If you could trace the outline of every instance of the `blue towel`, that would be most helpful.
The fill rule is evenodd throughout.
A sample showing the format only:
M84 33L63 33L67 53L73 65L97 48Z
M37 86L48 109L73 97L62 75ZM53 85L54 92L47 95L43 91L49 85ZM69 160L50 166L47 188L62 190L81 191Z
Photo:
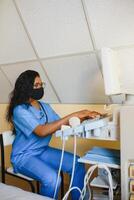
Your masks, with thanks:
M97 162L111 164L115 164L120 165L120 159L113 157L106 157L101 155L95 154L87 154L83 157L82 158L84 159Z
M91 154L96 154L109 157L113 157L120 158L120 150L109 149L105 148L98 147L94 147L86 153Z
M109 149L105 148L95 147L94 148L87 152L87 154L83 157L81 158L86 159L92 161L98 162L111 164L115 164L120 165L120 151L118 150Z

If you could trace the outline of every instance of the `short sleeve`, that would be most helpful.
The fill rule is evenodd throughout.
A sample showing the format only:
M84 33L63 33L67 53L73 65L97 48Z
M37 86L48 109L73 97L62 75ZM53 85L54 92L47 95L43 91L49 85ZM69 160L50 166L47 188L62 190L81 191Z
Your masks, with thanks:
M48 116L48 118L50 122L55 121L60 119L60 117L52 108L48 103L40 102L41 104L47 112Z
M29 110L18 106L18 107L15 108L13 114L13 119L15 127L20 130L20 131L24 133L24 135L28 137L39 124L38 120L35 117Z
M50 105L49 105L51 112L53 116L54 120L59 120L60 118L60 116L54 111Z

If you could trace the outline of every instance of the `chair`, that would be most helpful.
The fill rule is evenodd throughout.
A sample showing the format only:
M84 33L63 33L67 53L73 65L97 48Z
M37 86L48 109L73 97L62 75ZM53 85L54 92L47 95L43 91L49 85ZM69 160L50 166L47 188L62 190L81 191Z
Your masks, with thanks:
M5 176L6 174L11 175L15 177L23 180L28 182L31 188L31 190L34 194L35 192L35 188L33 182L35 180L27 176L25 176L20 173L14 173L13 168L14 167L10 167L6 168L5 165L5 147L12 144L14 140L15 136L16 135L13 135L12 131L6 131L8 132L4 132L0 134L0 138L1 152L1 171L2 183L5 183ZM39 193L39 183L37 180L37 193Z
M27 176L25 176L20 173L14 173L13 168L14 167L10 167L6 168L5 165L5 147L9 145L13 145L12 144L15 138L15 135L11 132L13 131L6 131L8 132L4 132L0 134L0 138L1 154L1 175L2 183L5 183L5 175L7 174L23 180L28 182L31 188L31 190L34 194L35 192L35 188L33 182L35 180ZM61 180L62 178L61 187L61 199L64 195L64 187L63 172L61 172ZM40 182L36 181L37 189L37 193L39 193L39 183Z

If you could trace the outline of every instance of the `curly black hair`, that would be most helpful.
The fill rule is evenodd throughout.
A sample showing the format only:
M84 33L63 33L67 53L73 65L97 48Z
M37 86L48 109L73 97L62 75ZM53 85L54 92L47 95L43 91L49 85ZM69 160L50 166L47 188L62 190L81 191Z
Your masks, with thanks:
M16 106L22 104L28 104L32 88L33 88L34 81L36 77L40 77L39 73L35 71L31 70L27 70L20 74L15 83L15 86L13 90L10 94L9 107L8 105L7 115L6 117L7 121L13 123L12 121L13 111Z

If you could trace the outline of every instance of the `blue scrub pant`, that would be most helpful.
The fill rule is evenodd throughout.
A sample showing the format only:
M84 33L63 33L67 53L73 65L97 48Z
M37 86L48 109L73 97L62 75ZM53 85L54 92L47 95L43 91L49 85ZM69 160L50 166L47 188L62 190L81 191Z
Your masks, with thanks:
M56 184L59 166L60 162L61 154L61 150L52 148L51 147L47 147L41 154L34 156L36 155L27 156L19 166L17 166L18 172L19 172L32 178L41 182L41 189L40 194L46 196L53 198ZM74 177L72 186L76 186L80 188L81 189L83 188L85 172L85 169L83 164L77 162L78 157L77 155L76 160L76 161ZM71 175L72 171L73 159L73 154L69 153L70 152L65 152L64 154L62 167L62 171ZM78 200L80 195L80 194L77 190L73 190L75 191L72 191L72 200ZM56 199L58 198L58 193L60 186L61 181L61 177L60 177L57 190Z

